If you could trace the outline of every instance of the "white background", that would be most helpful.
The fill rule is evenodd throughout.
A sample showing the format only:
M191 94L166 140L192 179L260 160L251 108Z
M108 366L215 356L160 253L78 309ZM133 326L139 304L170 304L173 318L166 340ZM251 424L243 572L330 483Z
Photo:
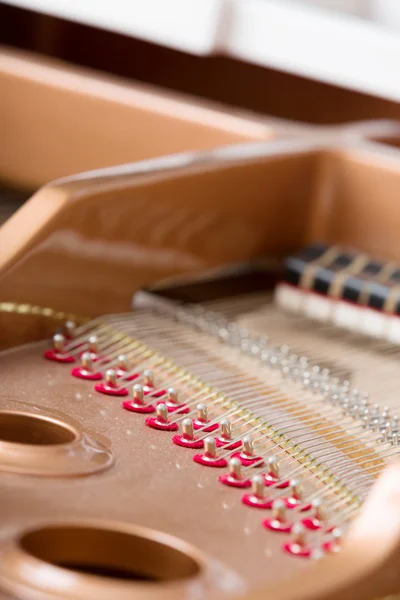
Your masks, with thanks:
M390 99L400 102L400 0L5 0L5 3L27 8L136 37L195 54L204 55L217 52L250 62L305 76Z

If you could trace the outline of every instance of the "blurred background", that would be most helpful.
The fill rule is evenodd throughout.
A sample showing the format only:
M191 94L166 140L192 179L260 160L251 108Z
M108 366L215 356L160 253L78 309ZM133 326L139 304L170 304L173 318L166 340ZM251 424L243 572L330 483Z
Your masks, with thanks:
M81 171L188 150L202 150L236 142L269 138L277 119L317 126L346 124L355 121L400 118L400 0L145 0L8 0L0 4L0 124L4 139L0 153L0 180L3 191L0 216L3 220L29 195L49 180ZM390 134L381 141L400 146L399 137Z

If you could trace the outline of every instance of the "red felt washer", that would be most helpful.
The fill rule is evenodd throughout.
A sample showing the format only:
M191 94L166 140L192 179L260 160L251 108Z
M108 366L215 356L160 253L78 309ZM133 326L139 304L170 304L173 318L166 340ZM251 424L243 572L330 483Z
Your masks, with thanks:
M302 520L302 525L307 529L312 531L316 531L320 530L323 526L323 522L319 519L315 517L310 517L312 518L306 518Z
M242 498L242 503L250 507L262 509L271 509L273 504L273 500L263 499L265 500L259 500L255 495L251 494L244 494Z
M152 398L159 398L165 395L166 394L166 390L163 389L157 390L153 388L147 388L148 390L147 392L146 390L147 385L144 389L144 393L145 395L150 394Z
M232 454L232 458L239 458L243 466L251 466L256 463L258 464L256 465L261 467L264 463L262 457L249 457L244 454L244 453L240 452L236 452Z
M263 521L263 526L268 529L275 532L286 533L290 533L292 527L292 523L288 521L282 521L278 519L274 518L270 518Z
M81 358L83 354L89 354L92 361L92 362L96 362L100 360L102 360L106 365L109 361L110 360L105 360L105 357L104 357L99 354L91 352L89 352L86 350L85 350L78 355L80 356Z
M190 412L190 408L186 405L185 404L175 405L171 403L165 402L164 403L167 407L169 413L173 413L175 412L178 414L187 414Z
M193 456L193 461L201 465L211 467L218 468L222 468L226 467L228 463L227 463L226 459L222 458L217 458L215 459L207 457L206 455L197 454Z
M186 438L184 435L177 435L173 436L172 441L174 444L182 447L196 449L200 449L204 447L204 440L199 440L195 438L193 439Z
M145 420L145 424L150 427L154 429L165 431L177 431L178 429L178 424L173 422L163 422L158 420L157 417L149 417Z
M219 424L217 423L212 424L207 426L207 422L197 419L193 421L193 428L196 430L202 430L202 432L206 433L210 433L215 431L219 429Z
M111 396L116 396L120 397L123 396L127 396L129 393L127 389L122 387L122 388L110 386L105 383L100 383L95 385L95 390L100 393Z
M235 442L230 442L230 440L224 440L223 438L219 437L220 438L216 438L216 446L219 447L223 447L228 450L234 450L240 448L242 444L243 443L239 440Z
M140 414L145 414L154 413L156 409L153 405L143 405L135 403L129 400L127 400L122 402L122 407L127 410Z
M71 363L75 362L75 357L67 353L60 353L54 350L48 350L44 352L44 358L45 358L52 361L62 363Z
M293 497L286 497L282 498L283 501L288 509L293 509L299 507L302 501L298 499L292 496ZM305 512L311 509L313 505L309 504L305 504L300 510L301 512Z
M283 545L283 547L284 551L292 555L306 558L311 556L312 551L310 547L305 545L301 545L297 543L291 542Z
M275 486L276 489L284 489L290 486L290 481L288 480L280 482L279 481L276 477L268 473L264 475L265 484L267 487L271 486Z
M117 369L116 371L117 377L124 378L124 381L129 382L133 381L139 377L140 375L140 373L136 373L129 375L127 375L127 371L126 371L122 369Z
M240 480L229 474L225 474L218 477L219 482L225 485L236 488L240 488L242 489L251 487L251 480L247 479L240 479Z
M86 380L101 380L103 376L101 372L90 372L86 370L81 367L76 367L71 370L71 375L77 378L83 379Z
M328 553L334 553L339 552L341 548L339 544L335 540L331 540L326 542L322 545L323 550Z

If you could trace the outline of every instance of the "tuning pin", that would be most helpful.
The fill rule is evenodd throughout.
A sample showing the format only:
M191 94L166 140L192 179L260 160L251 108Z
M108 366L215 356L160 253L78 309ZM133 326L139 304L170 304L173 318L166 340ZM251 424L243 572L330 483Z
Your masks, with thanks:
M90 380L102 380L102 373L94 371L93 365L92 356L90 352L84 352L81 356L81 366L73 368L71 372L73 376L81 379Z
M236 452L231 456L239 458L244 466L259 466L263 465L264 461L262 457L255 455L254 444L252 437L248 435L243 437L242 442L242 449L238 452Z
M336 528L334 529L333 529L331 533L332 539L328 541L323 544L323 550L326 552L339 552L341 547L341 543L342 533L340 529Z
M95 362L101 359L102 359L103 362L106 362L103 357L100 356L99 351L99 344L98 339L96 335L93 335L89 336L86 343L83 343L79 345L84 347L87 343L87 349L83 352L81 353L81 357L84 352L86 352L90 353L92 361Z
M209 422L207 405L203 404L198 404L196 408L197 414L196 418L194 421L194 430L200 430L205 433L209 433L218 430L219 424L217 423L207 426Z
M243 476L242 469L242 465L241 461L237 458L231 458L228 464L229 472L218 477L220 482L231 487L242 488L246 488L251 486L251 481Z
M93 370L93 363L91 355L89 352L84 352L81 357L81 363L82 369L86 370L88 372L92 372Z
M75 357L68 353L65 348L65 338L63 334L57 333L52 337L53 348L44 352L44 357L49 360L62 363L71 363L75 362Z
M220 422L221 431L220 436L220 437L225 443L228 442L232 440L232 435L231 424L229 420L225 419Z
M129 374L129 370L128 359L126 355L122 354L118 356L117 361L116 370L117 376L123 378L124 382L130 382L136 379L140 376L140 373L133 373Z
M153 405L147 403L145 399L144 389L141 384L135 384L133 387L133 399L123 401L122 406L127 410L138 413L145 414L154 413L156 409Z
M63 330L65 338L71 341L74 337L75 332L76 328L76 323L71 320L67 320L64 325Z
M117 370L125 372L128 370L128 363L126 355L122 354L120 354L117 359Z
M166 394L166 389L155 389L154 375L151 370L145 370L143 373L143 386L144 394L146 395L150 394L154 398L160 398Z
M173 387L167 388L167 397L165 403L167 407L169 412L176 412L179 414L186 414L190 412L190 410L188 406L182 403L179 403L177 390Z
M221 431L220 435L216 440L217 447L225 447L226 450L233 450L241 447L242 443L240 439L232 443L232 430L230 421L227 419L223 419L225 420L221 420L220 425Z
M290 509L298 507L302 503L304 493L303 488L299 481L295 479L290 481L289 487L290 491L288 497L284 498L285 506ZM301 511L304 512L311 509L311 504L307 504L301 508Z
M100 383L95 385L95 390L103 394L114 396L127 396L129 392L127 388L123 387L119 387L116 369L108 369L105 374L105 382Z
M302 524L306 529L314 531L321 529L323 522L325 518L325 513L320 499L314 499L311 504L311 507L313 512L311 516L306 518L302 520Z
M277 489L283 489L289 486L289 480L279 482L280 476L280 471L278 459L275 455L271 455L273 456L268 457L267 464L267 472L264 477L265 479L265 484L268 486L273 486Z
M158 430L167 431L178 431L178 424L175 422L170 422L168 416L168 410L167 406L163 403L159 403L156 408L156 417L148 417L145 422L146 425L150 427Z
M263 523L263 526L272 531L284 533L287 533L291 531L293 525L287 518L287 513L285 503L281 499L277 499L272 502L272 507L273 511L272 518L265 519Z
M99 349L99 345L98 341L97 336L93 335L88 338L88 352L90 352L92 360L95 361L99 359L99 354L98 356Z
M243 439L243 454L249 457L254 457L254 444L253 439L249 436L245 436Z
M145 370L143 373L143 384L144 392L146 393L150 393L148 392L152 391L155 386L154 381L154 376L152 371L150 370Z
M295 543L302 546L305 545L306 541L306 534L305 530L303 526L299 524L295 524L292 529L293 539L294 543Z
M108 369L106 372L106 382L109 387L116 388L118 384L117 383L117 374L115 370L113 369Z
M283 548L287 552L293 555L303 557L310 557L312 554L312 550L307 544L306 530L302 524L298 523L292 526L292 535L293 537L291 542L284 544Z
M183 432L182 436L189 441L193 441L194 439L194 432L193 423L192 419L188 418L187 418L183 420L182 426Z
M226 467L227 463L226 459L217 456L217 450L215 438L211 437L207 437L204 441L204 454L197 454L193 456L193 460L197 463L206 466L221 468Z
M168 423L168 410L165 404L160 402L157 406L156 411L156 418L159 422L164 424Z
M64 354L65 352L65 339L64 335L60 334L55 334L53 337L53 348L56 352L60 354Z
M392 425L390 421L385 422L381 423L380 430L381 437L379 437L377 441L383 443L390 442L392 438Z
M268 473L273 480L276 481L278 480L280 476L279 467L279 463L277 457L274 455L269 457L267 462L268 466Z
M133 401L140 406L145 406L146 404L145 400L144 399L144 391L143 386L139 384L135 384L133 387Z
M243 495L242 499L242 503L248 506L258 508L268 509L272 508L273 502L272 500L265 497L265 480L263 475L259 474L252 477L251 482L251 493Z
M183 447L197 449L201 449L204 445L204 441L196 438L194 434L193 422L191 418L185 418L182 422L182 434L177 435L173 436L172 440L174 444Z

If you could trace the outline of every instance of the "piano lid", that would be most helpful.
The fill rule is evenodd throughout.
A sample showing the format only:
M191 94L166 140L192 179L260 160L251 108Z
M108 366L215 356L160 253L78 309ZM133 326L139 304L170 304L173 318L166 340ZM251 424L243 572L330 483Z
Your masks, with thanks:
M400 3L396 0L155 0L115 0L111 2L91 0L3 0L8 4L127 35L196 55L222 54L248 62L302 76L395 101L400 101L400 80L398 76L398 67L400 56Z

